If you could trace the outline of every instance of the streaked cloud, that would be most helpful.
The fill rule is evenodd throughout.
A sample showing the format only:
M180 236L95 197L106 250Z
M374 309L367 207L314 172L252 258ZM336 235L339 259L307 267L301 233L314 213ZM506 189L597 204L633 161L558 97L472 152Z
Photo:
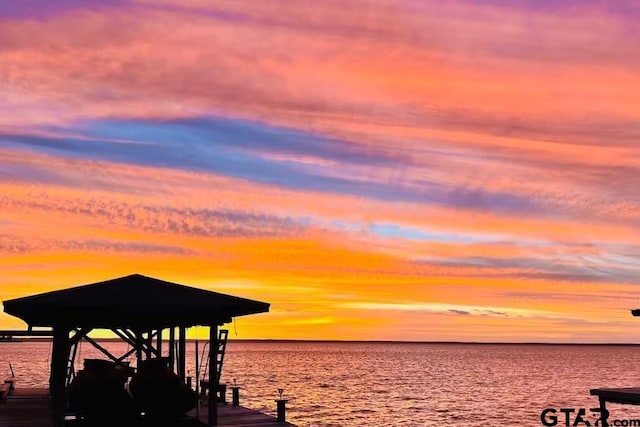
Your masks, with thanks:
M627 309L632 306L640 262L640 195L636 184L640 176L639 6L634 2L565 1L561 2L396 0L250 1L158 0L58 1L30 0L0 3L0 266L7 274L0 286L9 297L141 271L211 289L223 289L272 302L273 315L244 320L249 336L386 339L571 340L637 340ZM0 324L16 326L5 315Z
M0 252L5 253L26 253L70 251L74 252L78 251L99 253L101 252L112 253L114 252L123 254L130 253L158 254L162 253L178 255L188 255L193 252L186 248L167 245L140 243L132 241L127 242L103 240L104 239L86 240L50 240L52 239L38 241L37 239L22 240L13 236L0 235Z
M526 310L514 308L496 307L484 307L439 303L398 303L376 302L358 302L356 303L345 303L340 306L348 309L369 310L377 310L393 312L397 311L418 312L423 311L435 313L449 314L490 316L507 317L532 317L536 316L547 317L564 317L557 313L534 310Z

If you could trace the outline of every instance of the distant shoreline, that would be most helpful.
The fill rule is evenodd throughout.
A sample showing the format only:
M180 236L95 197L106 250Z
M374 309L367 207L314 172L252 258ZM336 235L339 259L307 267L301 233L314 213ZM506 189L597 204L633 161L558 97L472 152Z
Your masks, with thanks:
M379 340L341 340L289 339L235 339L229 338L229 342L246 343L293 343L291 344L304 343L333 344L395 344L418 345L486 345L521 346L597 346L640 347L640 343L565 343L543 342L484 342L462 341L401 341ZM17 341L3 341L7 343L34 342L48 342L52 340L47 337L24 337ZM122 340L114 337L115 338L94 338L94 340L104 342L117 342ZM193 343L197 339L189 338L187 342ZM198 341L203 342L207 341L205 338Z

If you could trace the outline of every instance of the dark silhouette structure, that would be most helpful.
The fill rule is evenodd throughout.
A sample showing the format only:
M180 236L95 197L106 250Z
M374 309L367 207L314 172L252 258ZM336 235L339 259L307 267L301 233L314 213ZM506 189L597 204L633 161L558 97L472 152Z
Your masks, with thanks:
M233 317L265 312L269 311L269 304L257 301L199 289L136 274L110 280L3 302L5 312L24 320L30 327L50 327L53 338L50 384L54 423L55 427L64 427L67 388L75 375L74 364L78 343L82 340L88 341L112 361L119 364L135 352L138 367L143 361L162 357L163 331L169 329L168 360L171 371L175 370L180 378L185 382L186 329L195 326L210 326L210 337L209 348L218 349L218 326L231 321ZM109 329L130 345L131 349L124 355L114 355L86 334L95 329ZM219 384L216 366L216 357L209 358L209 396L216 396ZM217 404L209 404L208 409L209 426L217 425Z
M602 427L607 427L611 424L608 423L609 412L606 408L606 402L621 404L636 405L640 405L640 387L627 387L623 388L598 388L590 390L590 395L598 397L599 401L601 415L600 417ZM640 309L632 309L631 312L632 316L636 317L640 317Z

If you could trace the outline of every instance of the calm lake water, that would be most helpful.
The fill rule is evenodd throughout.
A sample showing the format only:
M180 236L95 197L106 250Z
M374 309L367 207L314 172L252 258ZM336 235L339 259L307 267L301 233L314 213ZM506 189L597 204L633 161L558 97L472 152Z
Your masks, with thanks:
M589 396L589 389L602 386L640 386L640 347L608 346L482 345L430 344L229 342L221 379L229 384L235 377L241 386L241 404L274 415L278 388L283 388L290 399L287 419L301 426L515 426L541 426L540 413L545 407L597 407L597 400ZM8 363L12 363L21 386L45 386L47 382L50 344L46 342L0 343L0 376L10 373ZM611 416L617 418L640 418L640 407L611 405ZM127 344L107 341L104 346L121 354L127 350ZM80 358L101 356L87 343L83 343ZM193 343L189 343L190 355L189 372L194 373Z

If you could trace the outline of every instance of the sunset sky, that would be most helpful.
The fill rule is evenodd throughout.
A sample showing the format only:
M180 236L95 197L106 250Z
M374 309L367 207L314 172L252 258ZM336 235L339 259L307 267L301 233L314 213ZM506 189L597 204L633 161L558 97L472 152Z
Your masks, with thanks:
M628 314L640 301L640 1L524 0L451 1L435 0L92 0L21 0L0 3L0 301L135 273L270 302L271 313L237 318L237 338L602 342L640 342L640 321ZM22 321L1 313L0 328L23 328Z

